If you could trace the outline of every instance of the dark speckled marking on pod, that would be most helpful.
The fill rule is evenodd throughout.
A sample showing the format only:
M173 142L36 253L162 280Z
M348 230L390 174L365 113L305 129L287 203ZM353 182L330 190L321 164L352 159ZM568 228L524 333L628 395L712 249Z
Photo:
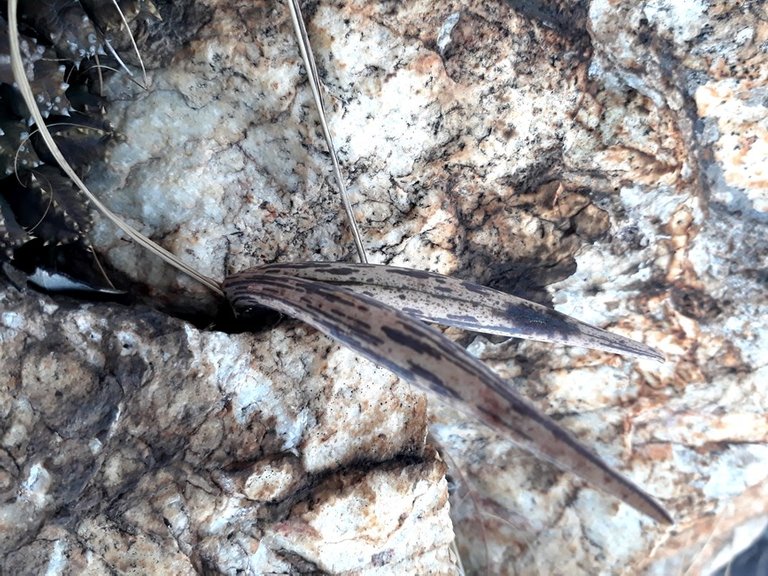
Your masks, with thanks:
M381 331L388 337L395 342L401 345L409 348L416 352L429 355L436 359L440 359L442 356L439 352L435 351L433 347L425 346L425 341L415 337L404 330L389 326L381 326Z
M354 276L359 274L359 270L356 270L352 268L334 267L333 270L334 275L343 276Z
M487 294L488 288L469 282L463 281L465 282L461 282L462 287L466 290L474 293L483 295Z
M542 333L566 337L571 336L583 335L583 331L577 323L556 311L548 309L546 316L542 315L541 311L535 307L524 303L510 304L506 311L507 316L513 317L521 324L542 331Z
M321 293L329 303L337 303L345 300L339 296L338 293L332 292L334 291L322 290L319 289L314 292Z
M454 400L462 400L460 394L435 375L434 373L414 363L410 363L409 366L415 377L418 377L431 384L430 389L443 396L448 397Z
M386 271L389 274L405 276L407 277L421 279L427 279L432 278L433 274L425 271L392 267L388 267Z

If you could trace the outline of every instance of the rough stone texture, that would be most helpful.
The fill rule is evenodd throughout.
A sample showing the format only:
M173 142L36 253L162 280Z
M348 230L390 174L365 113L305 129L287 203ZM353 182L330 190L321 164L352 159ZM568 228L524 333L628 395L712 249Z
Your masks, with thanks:
M259 335L229 335L199 331L152 310L106 305L85 305L22 293L3 283L0 322L0 406L3 412L0 427L0 574L88 573L178 574L207 572L290 573L312 569L335 573L452 573L454 562L448 547L453 540L444 465L430 446L425 449L426 400L388 374L300 326L283 326Z
M640 1L616 2L318 2L305 7L344 170L349 176L371 260L450 273L551 303L564 312L655 345L668 355L663 367L608 355L453 334L523 392L667 504L679 523L668 532L444 408L433 407L434 429L457 484L453 513L465 566L479 573L528 574L707 573L737 526L758 526L768 511L767 271L768 261L768 14L762 3ZM141 558L157 558L168 571L262 569L269 561L276 571L351 570L364 565L330 545L350 537L367 561L403 570L406 559L448 572L449 527L391 534L391 512L408 495L414 520L420 505L444 513L439 466L432 457L394 464L395 456L421 454L424 399L303 327L282 327L253 337L202 333L152 314L97 306L48 312L33 298L2 320L17 348L2 343L10 362L2 401L7 490L23 492L2 518L29 517L27 528L13 534L17 566L88 561L126 571ZM151 70L152 90L143 94L123 78L112 83L114 124L126 140L112 150L110 165L91 183L113 207L193 265L218 278L264 261L350 258L351 244L329 177L329 167L283 3L240 1L195 6L209 19L167 66ZM103 222L96 243L112 264L147 284L156 298L205 307L205 294L120 238ZM57 402L51 377L65 370L77 383ZM56 358L47 351L50 331L67 346ZM381 464L341 471L338 466L362 460ZM349 522L341 535L331 518L344 516ZM411 554L418 535L428 553ZM91 332L109 344L92 344Z

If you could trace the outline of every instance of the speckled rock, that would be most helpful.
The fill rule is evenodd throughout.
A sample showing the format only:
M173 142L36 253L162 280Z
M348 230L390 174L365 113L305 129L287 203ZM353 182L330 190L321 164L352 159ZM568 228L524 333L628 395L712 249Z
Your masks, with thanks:
M432 447L425 448L426 409L425 400L391 376L299 326L284 326L259 335L229 335L201 331L151 310L108 305L85 305L17 291L3 282L0 321L0 405L3 411L0 423L0 572L5 574L72 573L192 574L201 572L294 573L311 567L324 572L394 574L429 571L455 573L445 468ZM331 547L330 539L345 543Z
M761 3L640 1L614 2L416 2L402 3L328 2L313 3L305 14L326 90L330 119L371 260L454 274L555 305L561 311L655 345L668 356L664 366L626 361L604 354L449 333L671 508L679 524L668 532L454 413L431 403L434 437L442 446L456 490L453 512L465 566L479 573L666 574L713 567L735 528L764 515L768 477L766 270L768 263L766 155L768 148L768 15ZM208 274L218 278L265 261L350 258L352 244L329 178L329 165L283 3L207 1L193 6L207 17L180 51L149 71L153 87L145 93L123 78L113 80L111 115L125 141L113 148L109 165L90 183L119 213ZM188 332L195 342L215 342L231 374L256 370L276 383L245 392L217 385L238 427L254 415L249 393L263 399L273 417L253 433L277 446L301 446L302 473L335 470L333 462L385 461L418 445L402 428L419 397L382 409L347 394L374 380L379 391L402 386L379 370L374 378L355 375L361 363L304 328L281 328L253 337ZM168 563L185 555L223 571L293 561L294 570L353 570L326 557L337 537L311 510L299 509L288 524L271 524L257 535L226 526L255 512L219 495L229 483L212 479L172 488L194 503L214 493L215 506L140 502L133 518L170 508L164 539L136 536L136 546L165 550ZM183 301L189 307L211 306L204 292L128 243L102 221L93 240L111 264L147 284L157 301ZM229 480L242 500L297 492L297 464L266 450L264 459L237 455L226 462L246 462ZM114 550L131 549L120 521L95 515L40 558L62 557L72 542L93 539ZM306 402L316 421L328 424L349 413L392 431L378 440L307 431L301 419ZM144 463L163 427L148 441L122 441L114 464L97 467L101 486ZM23 439L38 412L63 429L76 420L98 429L104 417L75 403L66 414L19 408L13 433ZM51 473L48 465L18 473L42 507L49 506ZM214 423L199 429L201 448L190 449L191 464L171 478L194 472L212 437L240 437ZM57 370L57 362L40 351L26 368L30 384ZM345 479L350 500L325 501L316 508L331 515L352 509L359 477ZM179 414L166 390L153 402L157 423ZM382 540L350 516L361 551ZM134 476L144 494L160 494L164 476ZM103 373L97 368L79 369L80 399ZM413 476L396 466L388 477L392 487ZM426 458L418 477L441 482ZM395 567L408 549L386 544ZM440 571L447 553L435 544L434 570ZM178 534L201 524L193 546ZM176 445L166 439L158 459L171 458ZM389 516L373 504L364 512L388 522ZM362 485L379 485L378 476L366 475ZM36 538L28 549L58 540ZM318 415L304 393L324 407ZM413 480L413 495L429 488ZM287 379L307 381L300 392Z

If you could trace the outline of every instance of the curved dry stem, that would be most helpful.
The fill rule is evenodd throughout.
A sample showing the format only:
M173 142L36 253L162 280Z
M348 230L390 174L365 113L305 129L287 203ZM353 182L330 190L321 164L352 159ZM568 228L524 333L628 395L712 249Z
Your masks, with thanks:
M99 84L99 97L103 97L104 93L103 91L104 85L104 81L102 69L99 59L98 54L95 54L94 57L96 64L97 71Z
M121 67L129 76L133 77L133 73L124 62L120 57L116 50L112 46L108 39L104 38L104 42L108 49L110 53L115 59Z
M297 0L288 0L291 16L301 55L306 68L309 82L319 117L322 131L328 147L332 162L334 174L353 237L359 258L362 263L367 263L366 253L349 198L347 189L341 171L336 151L327 122L319 77L312 50L304 23L299 4Z
M148 84L148 80L144 63L133 34L123 12L118 4L117 0L113 0L113 3L120 16L122 22L125 26L131 42L133 49L137 56L142 72L144 83L144 88L146 91Z
M224 295L220 283L204 275L186 264L176 256L152 241L115 214L94 195L85 185L64 157L46 126L43 118L38 108L28 79L24 70L20 51L18 29L17 0L8 0L8 22L12 69L16 83L34 121L40 130L40 134L59 166L101 213L117 226L138 244L156 255L178 270L188 275L220 296Z
M98 54L94 54L94 58L96 62L95 65L80 69L81 72L86 72L90 70L96 69L98 73L100 86L99 95L103 97L103 77L102 70L107 70L116 73L120 72L119 69L100 63ZM130 75L127 79L143 90L147 90L147 87Z
M118 291L114 284L109 277L98 256L93 246L89 244L88 249L92 256L96 265L103 277L112 290Z

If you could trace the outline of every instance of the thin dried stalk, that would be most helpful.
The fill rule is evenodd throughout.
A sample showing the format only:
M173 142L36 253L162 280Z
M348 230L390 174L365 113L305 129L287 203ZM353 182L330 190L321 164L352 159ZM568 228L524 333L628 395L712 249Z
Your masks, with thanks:
M138 59L142 73L142 75L144 82L143 87L145 91L148 87L148 80L146 70L140 50L138 48L134 35L126 18L117 0L113 0L113 4L119 15L122 23L125 27L133 49ZM133 76L132 72L127 67L125 68L129 75ZM111 45L107 42L108 47L112 50ZM123 64L121 60L117 58L119 63Z
M320 123L331 157L334 174L339 190L343 205L353 237L359 258L362 263L367 263L367 258L361 236L359 232L344 180L341 171L331 133L327 123L321 85L314 58L298 0L288 0L292 20L301 55L306 69L316 108L318 112Z

